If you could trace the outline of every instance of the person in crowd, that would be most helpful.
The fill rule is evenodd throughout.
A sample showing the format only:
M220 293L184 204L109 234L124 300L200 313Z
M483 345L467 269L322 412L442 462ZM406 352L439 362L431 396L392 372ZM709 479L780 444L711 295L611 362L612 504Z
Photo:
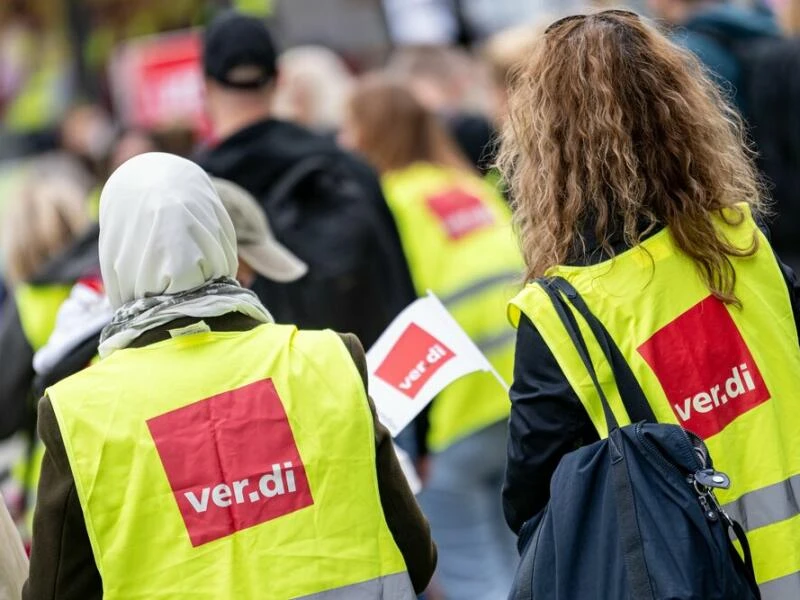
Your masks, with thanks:
M738 93L741 87L742 70L738 54L740 50L744 52L750 43L767 38L777 38L780 34L780 28L773 15L762 8L744 6L728 0L648 0L648 8L655 17L676 28L675 40L696 55L711 73L718 84L733 95L734 101L740 109L744 108L742 99Z
M36 376L32 383L33 395L38 398L52 385L85 368L96 359L102 330L113 318L113 310L104 289L99 272L90 272L75 283L68 298L60 305L53 331L45 345L37 351L33 358L33 366ZM254 198L242 188L226 180L214 179L213 183L233 223L237 240L238 258L237 281L245 288L252 286L257 275L279 282L296 281L307 273L307 266L275 240L264 215ZM21 512L26 524L24 529L29 537L44 449L38 437L33 437L29 458L22 467L18 467L20 484L25 491Z
M436 551L426 522L401 473L387 431L378 421L366 391L366 366L362 348L355 337L274 324L265 306L233 279L238 269L234 227L209 177L196 164L171 154L149 153L130 159L109 178L102 193L100 219L100 259L104 287L116 312L103 333L99 349L101 361L49 389L39 406L39 430L46 447L35 517L30 575L23 589L23 599L147 597L288 598L307 597L409 599L426 586L435 567Z
M33 365L37 376L33 391L40 397L48 387L87 367L96 357L102 329L112 320L113 310L103 287L101 277L89 276L78 281L73 288L70 296L62 305L57 316L55 328L46 345L34 354ZM267 220L254 197L241 187L227 180L212 178L213 185L232 221L237 241L238 267L236 279L243 288L251 288L258 276L274 281L284 283L298 280L306 274L308 266L276 240Z
M68 176L50 160L45 160L31 171L15 196L9 200L9 206L3 222L2 245L6 268L5 275L9 288L9 298L0 326L0 439L11 436L23 427L28 415L30 386L33 376L31 361L34 353L47 341L53 327L58 306L67 296L75 280L76 259L72 249L85 238L90 224L85 202L86 188L82 183Z
M800 394L797 290L794 274L777 259L758 220L764 209L755 169L743 139L741 120L693 58L633 12L608 11L556 20L536 44L513 84L499 162L516 204L515 214L529 279L559 276L569 281L604 326L612 345L637 378L658 421L677 423L703 437L717 465L731 476L732 487L716 493L725 510L746 528L764 599L800 597L800 506L793 490L800 472L800 440L795 399ZM510 305L510 317L518 328L503 505L508 524L525 539L530 535L548 501L550 479L562 456L607 434L602 409L583 364L542 287L531 282ZM598 365L601 383L617 415L626 415L613 381L614 365ZM602 356L598 341L586 338L591 356Z
M30 540L32 518L41 459L41 445L37 441L35 405L31 401L38 371L31 365L34 354L43 351L54 330L59 309L72 293L74 286L97 288L99 279L98 238L99 232L95 222L99 211L100 186L91 187L92 178L81 168L68 160L43 159L32 177L38 180L40 172L54 173L71 182L66 188L85 197L80 214L87 214L93 223L79 236L49 259L34 279L22 289L21 304L13 305L24 312L17 317L18 311L12 310L3 319L0 328L0 373L0 436L8 437L19 431L23 431L28 447L26 453L13 469L14 514L26 541ZM155 142L142 131L123 131L107 147L107 155L93 165L103 180L124 161L135 155L155 148ZM24 231L36 223L18 224L7 222L7 226L15 228L15 233L4 238L25 248ZM98 324L97 315L85 322L87 328ZM70 357L72 361L81 361L84 354L76 353ZM37 323L35 329L25 323ZM25 219L38 217L28 214Z
M396 219L416 290L421 297L430 290L437 294L457 320L502 375L510 378L512 372L514 332L504 318L504 305L517 289L522 263L510 224L510 210L494 188L480 178L437 119L405 87L376 75L360 81L349 104L340 143L362 154L380 172L384 193ZM427 431L418 430L418 436L432 451L426 487L419 499L430 522L441 555L437 579L447 598L488 600L507 597L516 561L513 539L507 532L497 498L503 475L509 403L504 390L489 373L475 373L460 380L439 394L422 425L429 424Z
M464 50L452 47L423 45L401 48L392 55L386 67L387 74L408 86L423 105L443 119L461 151L483 175L487 173L494 161L495 131L492 123L494 94L491 75L487 67Z
M259 278L253 289L268 304L277 321L310 328L328 328L355 333L365 345L370 347L391 320L415 298L395 225L375 175L367 165L340 150L332 139L309 132L302 127L272 118L277 75L276 53L270 33L260 20L227 10L216 17L206 31L204 58L208 111L218 142L196 159L212 175L233 181L252 193L259 201L275 231L277 238L310 267L307 275L295 284L279 284Z
M330 134L338 131L343 119L344 107L354 82L354 78L344 61L333 50L320 46L298 46L285 51L278 58L278 79L274 102L274 113L277 118L292 122L322 134Z
M405 83L426 108L438 114L489 114L491 101L490 86L490 74L486 66L464 49L450 46L434 45L404 46L396 50L389 58L386 68L388 75Z
M137 155L161 150L161 147L152 133L144 129L130 128L119 131L114 140L110 143L107 154L104 161L104 165L102 177L103 181L120 166L129 159Z

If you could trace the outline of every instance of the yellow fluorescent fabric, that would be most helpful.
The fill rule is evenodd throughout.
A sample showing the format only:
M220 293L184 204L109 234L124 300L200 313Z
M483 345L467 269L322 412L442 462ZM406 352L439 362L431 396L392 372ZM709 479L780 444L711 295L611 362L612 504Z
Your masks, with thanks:
M395 218L416 291L421 296L431 290L440 298L464 330L484 353L504 379L510 381L513 372L514 334L504 316L507 302L518 291L522 262L512 230L510 211L493 186L477 177L426 163L417 163L405 169L389 173L382 178L384 194ZM489 373L475 373L455 382L438 396L431 406L429 444L433 450L442 450L459 439L507 417L510 409L507 394Z
M800 509L792 488L800 471L800 424L796 401L800 396L800 349L787 286L768 242L743 205L745 221L737 227L717 218L717 226L727 239L739 248L749 247L755 235L760 248L752 258L731 258L737 276L735 292L743 308L723 304L710 296L692 261L677 249L667 229L611 260L588 267L554 267L547 275L564 277L574 286L617 344L641 385L659 422L679 423L704 438L717 467L731 476L731 489L716 491L720 502L747 526L759 583L800 571ZM542 288L531 283L509 304L509 317L515 326L524 312L541 334L602 437L607 435L601 408L588 374ZM621 425L629 423L608 365L585 322L575 313L605 392ZM709 378L703 361L705 356L728 356L732 348L739 359L725 366L724 374ZM674 343L660 346L669 361L647 353L665 335ZM684 327L683 338L670 338L676 327ZM703 382L697 389L689 389L683 380ZM707 326L696 326L696 338L689 327L693 323Z
M245 332L210 332L178 337L143 348L121 350L48 390L65 443L106 599L197 598L295 598L406 572L404 561L386 525L378 493L372 420L361 379L341 340L331 332L298 332L295 328L270 324ZM252 522L252 515L288 501L296 505ZM215 521L216 533L206 535L210 521ZM259 458L270 447L275 454Z
M17 286L14 292L20 320L23 330L28 341L35 352L46 344L55 326L56 317L60 306L69 296L72 286L59 284L51 285L35 285L23 283Z

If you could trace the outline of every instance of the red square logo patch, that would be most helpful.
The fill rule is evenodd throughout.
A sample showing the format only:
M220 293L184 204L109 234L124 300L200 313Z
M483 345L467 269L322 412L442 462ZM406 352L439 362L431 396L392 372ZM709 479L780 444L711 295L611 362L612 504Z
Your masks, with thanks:
M681 315L656 333L637 349L657 376L679 423L705 440L718 433L739 416L767 401L771 396L751 354L724 303L710 296Z
M427 381L445 364L456 356L450 349L418 325L411 323L399 338L395 345L375 372L377 376L390 385L413 400Z
M147 423L193 546L201 545L312 505L313 500L303 464L283 405L271 380L267 379L199 401L148 420Z
M491 212L480 199L460 189L453 189L444 193L432 196L427 199L428 207L438 218L450 239L457 240L467 235L493 225L495 220Z

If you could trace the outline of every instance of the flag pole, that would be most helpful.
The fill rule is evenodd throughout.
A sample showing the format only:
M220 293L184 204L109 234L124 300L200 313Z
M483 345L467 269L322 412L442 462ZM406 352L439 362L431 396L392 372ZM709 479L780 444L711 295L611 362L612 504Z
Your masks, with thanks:
M494 367L490 364L490 368L489 372L493 375L507 393L510 391L510 387L508 384Z

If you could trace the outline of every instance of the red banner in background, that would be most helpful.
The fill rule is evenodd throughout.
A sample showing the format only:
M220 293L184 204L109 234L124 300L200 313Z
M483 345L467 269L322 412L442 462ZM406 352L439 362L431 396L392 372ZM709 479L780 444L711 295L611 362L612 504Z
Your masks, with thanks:
M124 44L111 64L110 80L116 108L126 125L150 129L161 129L179 126L189 126L203 138L208 138L210 127L205 110L202 65L202 38L199 30L187 30L167 34L132 40Z

